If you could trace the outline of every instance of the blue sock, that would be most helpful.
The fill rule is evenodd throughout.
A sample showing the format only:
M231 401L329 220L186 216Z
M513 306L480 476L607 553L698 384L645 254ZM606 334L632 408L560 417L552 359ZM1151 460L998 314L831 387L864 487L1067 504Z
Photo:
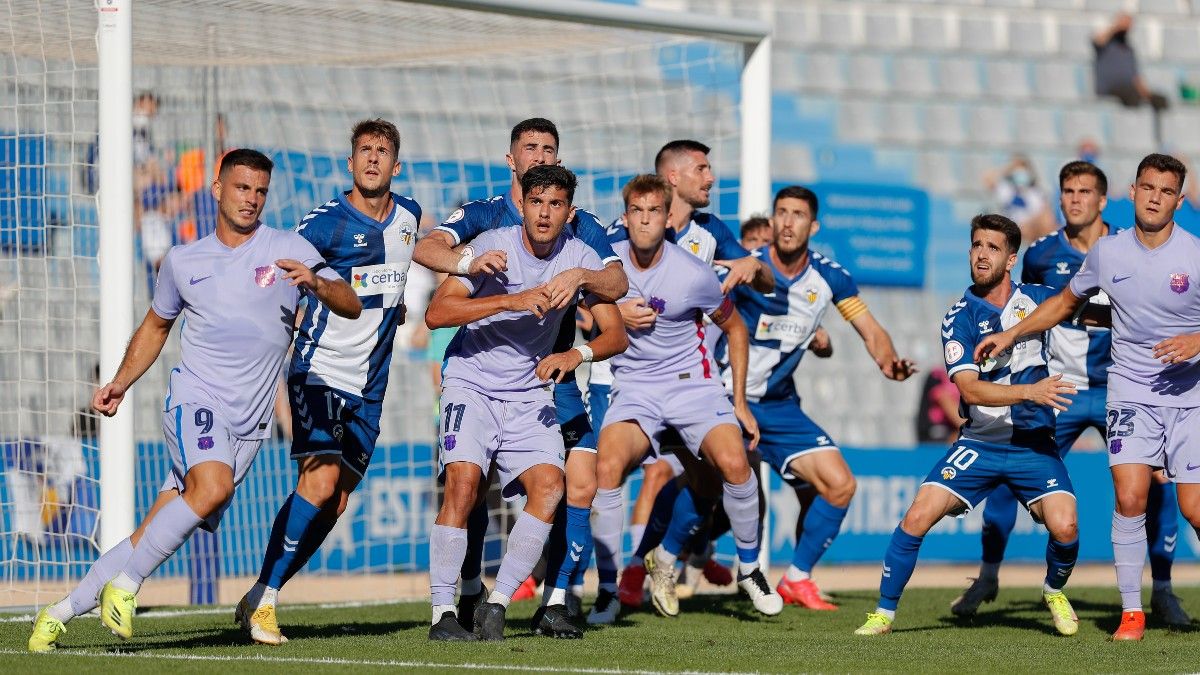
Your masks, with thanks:
M285 575L310 524L320 510L293 491L282 505L275 519L272 529L260 574L259 581L268 587L278 589L285 583Z
M678 556L689 540L703 526L704 516L692 490L686 487L679 492L675 502L669 526L661 543L664 550L673 555ZM704 504L710 507L706 512L711 510L711 504Z
M670 525L675 504L681 488L676 480L671 480L664 485L656 496L649 519L640 542L635 542L636 547L632 563L639 564L649 552L661 543Z
M467 525L467 547L460 573L462 579L474 579L481 576L486 534L490 519L487 505L483 504L473 509L469 515Z
M571 577L570 582L571 586L583 586L585 579L585 574L590 566L594 547L594 541L590 524L591 508L579 510L587 512L583 517L583 521L579 528L582 531L580 535L584 543L584 548L581 554L579 563L575 566L575 570ZM570 537L570 530L568 534Z
M883 609L895 611L903 591L914 571L923 537L915 537L903 531L898 525L894 531L884 558L883 571L880 586L880 598L878 606Z
M1146 526L1149 543L1149 555L1152 577L1156 581L1170 581L1179 528L1178 520L1179 510L1175 485L1171 484L1164 485L1152 480L1148 497Z
M323 509L310 523L302 538L290 563L285 570L281 582L285 584L308 563L337 523L336 511L331 506L330 509Z
M591 539L591 529L589 525L591 509L582 507L566 506L566 512L565 541L566 545L562 562L557 572L557 581L553 584L555 588L566 589L577 575L577 570L586 570L590 560L584 558L584 553L588 552L590 559ZM548 567L546 579L550 580L554 578Z
M815 565L837 536L848 509L843 507L835 507L819 495L814 500L805 517L802 536L795 546L792 564L803 572L810 573Z
M1045 585L1058 591L1065 585L1070 576L1078 556L1079 548L1079 542L1078 538L1069 543L1063 544L1050 537L1046 549L1047 574L1045 580Z
M997 486L987 498L983 514L982 543L982 562L992 564L1002 563L1009 537L1015 526L1017 511L1017 501L1010 488L1003 484Z

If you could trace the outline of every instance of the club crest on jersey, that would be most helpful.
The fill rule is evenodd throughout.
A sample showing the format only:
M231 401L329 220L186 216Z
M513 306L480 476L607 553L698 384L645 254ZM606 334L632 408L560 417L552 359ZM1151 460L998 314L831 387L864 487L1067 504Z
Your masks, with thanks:
M700 250L700 241L693 239L687 242L688 248L693 255L698 255Z
M1172 273L1170 276L1170 289L1176 293L1181 294L1187 291L1190 287L1189 276L1185 273Z
M1013 308L1016 315L1019 320L1025 319L1030 309L1022 302L1015 303Z
M647 303L650 308L658 314L660 315L664 313L666 308L666 302L664 299L654 296L652 296Z
M815 287L810 287L805 290L805 297L809 304L814 304L818 297L818 293Z
M257 285L264 288L272 285L276 280L276 268L272 265L255 267L255 281Z
M941 472L941 476L943 480L953 480L956 476L956 470L952 467L944 467Z
M411 228L406 226L402 228L400 233L401 239L404 245L409 245L413 241L415 233Z
M1060 275L1066 275L1070 274L1069 263L1065 261L1061 261L1056 263L1056 273Z
M365 233L358 233L353 235L355 242L353 247L365 247L369 244L365 241L366 237Z

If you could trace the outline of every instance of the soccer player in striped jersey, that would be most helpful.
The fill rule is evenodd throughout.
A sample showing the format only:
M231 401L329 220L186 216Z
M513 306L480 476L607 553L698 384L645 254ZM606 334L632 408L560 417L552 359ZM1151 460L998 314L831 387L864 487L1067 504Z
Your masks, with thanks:
M1008 485L1033 516L1050 531L1046 552L1047 571L1042 594L1058 633L1070 636L1078 631L1078 619L1062 590L1078 557L1077 512L1071 481L1054 442L1055 411L1066 411L1076 387L1060 374L1050 374L1048 353L1053 339L1041 331L976 365L976 348L998 332L1016 325L1056 294L1050 287L1014 283L1010 277L1021 243L1021 230L1012 220L995 214L975 216L971 225L970 265L973 284L949 311L941 327L947 373L960 391L966 424L945 457L934 465L892 536L884 558L878 607L855 634L869 636L890 633L900 597L914 570L924 535L944 517L975 508L998 485Z
M765 295L744 286L735 287L731 297L747 326L752 326L747 396L763 437L758 447L764 458L786 482L811 484L818 493L810 507L804 510L802 531L795 546L792 563L776 588L786 602L818 610L836 610L836 606L824 599L811 577L814 566L838 534L856 488L856 481L832 438L802 410L793 377L829 309L834 308L855 328L884 377L898 382L907 379L914 371L912 362L897 356L890 336L867 309L849 272L837 263L810 249L811 237L819 231L817 196L803 186L788 186L775 195L771 220L773 235L771 244L759 250L760 258L772 269L776 290ZM689 523L674 522L662 546L669 551L678 544Z
M499 274L507 270L507 255L501 250L477 250L470 244L476 236L493 229L521 226L522 178L532 167L558 164L559 133L552 121L541 118L527 118L513 127L506 159L513 175L510 190L502 195L465 204L418 244L413 259L433 270L456 275ZM543 607L568 604L572 617L578 612L584 570L591 554L590 530L584 527L591 510L591 499L581 497L594 491L596 441L573 370L555 384L555 405L568 454L566 459L567 493L551 536ZM574 307L581 292L596 296L600 301L611 302L621 298L627 289L627 279L598 219L585 209L573 208L565 230L595 251L604 264L603 270L567 269L548 283L554 309ZM487 481L482 482L478 501L468 521L468 549L464 558L458 617L464 628L471 630L475 607L487 596L481 578L484 540L488 523L486 502ZM575 311L565 312L555 351L569 350L576 339ZM539 630L544 612L535 615L535 630ZM558 622L558 612L551 613L551 621Z
M41 609L27 647L40 653L54 649L67 621L100 605L101 622L123 640L132 636L137 593L145 579L180 548L199 526L214 532L270 431L278 380L291 338L297 304L303 295L311 295L341 317L357 318L362 305L347 283L331 270L311 244L295 233L264 227L259 219L267 195L273 165L270 159L255 150L239 149L225 154L211 191L218 204L215 232L191 244L172 247L161 265L152 306L133 336L113 380L93 393L92 408L107 416L115 415L131 387L157 359L177 318L182 316L187 327L181 330L181 361L171 372L161 418L172 468L148 515L133 534L102 555L66 599Z
M399 130L391 123L381 119L359 121L351 131L351 153L346 163L353 182L350 190L318 207L302 218L296 231L317 249L336 273L349 284L364 306L360 317L352 321L339 317L318 301L309 305L297 332L287 385L292 411L292 458L298 462L297 486L277 511L258 580L236 608L235 617L255 642L276 645L284 641L276 616L278 590L310 560L332 529L367 470L380 430L380 420L396 330L403 317L403 295L421 215L420 206L413 200L391 192L391 180L401 171Z
M1113 232L1102 217L1108 186L1105 173L1089 162L1073 161L1063 166L1059 173L1060 204L1066 225L1056 233L1035 241L1024 254L1021 282L1047 285L1061 292L1075 275L1094 243ZM1075 384L1077 392L1070 408L1056 416L1056 440L1060 456L1064 456L1089 427L1106 434L1106 405L1108 370L1112 366L1111 335L1107 328L1086 325L1078 317L1051 328L1052 350L1049 369ZM1168 625L1185 626L1192 622L1172 591L1170 578L1178 529L1178 506L1175 489L1159 471L1150 486L1147 525L1153 583L1152 608ZM950 606L958 616L973 616L981 603L993 600L998 593L998 572L1016 516L1016 502L1011 491L1002 485L988 496L983 514L983 558L978 578ZM1107 306L1107 296L1100 293L1089 302Z

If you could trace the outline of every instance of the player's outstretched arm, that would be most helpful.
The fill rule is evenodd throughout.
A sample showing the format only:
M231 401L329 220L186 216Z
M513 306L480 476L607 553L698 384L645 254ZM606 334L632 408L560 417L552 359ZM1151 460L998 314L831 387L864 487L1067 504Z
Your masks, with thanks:
M361 302L348 283L341 278L333 279L319 275L311 268L298 260L282 259L276 261L276 265L286 272L285 276L291 285L303 287L314 295L336 315L349 319L358 319L362 310Z
M722 283L722 291L727 293L737 285L749 285L756 290L763 293L768 293L774 290L775 284L774 276L764 260L749 255L733 260L715 260L714 264L726 267L729 271Z
M1024 336L1041 333L1076 314L1085 299L1074 295L1069 285L1058 294L1039 304L1031 314L1007 330L986 336L977 344L974 353L975 363L981 363L988 357L1005 352Z
M413 261L426 267L433 271L456 275L493 274L507 270L506 252L498 250L489 250L477 256L466 255L454 250L454 243L450 234L439 230L435 230L417 242L413 252Z
M573 371L584 362L598 361L610 358L624 351L629 344L619 312L612 303L595 303L590 308L596 326L600 332L596 338L582 346L574 347L566 351L552 354L540 361L535 372L540 379L561 382L568 373Z
M757 422L748 408L746 396L746 379L748 368L749 335L747 327L728 297L717 310L710 315L711 320L726 334L728 342L727 352L732 375L734 412L749 438L749 449L756 449L760 436Z
M92 409L107 416L113 416L116 412L130 386L140 378L158 357L174 323L174 319L164 319L150 308L138 329L134 332L118 370L111 382L95 391L92 401Z
M446 278L435 292L427 309L425 319L427 327L431 330L446 327L458 327L493 316L506 311L529 311L540 319L549 308L549 295L544 285L513 294L495 295L477 298L471 297L471 290L464 285L464 281L456 277Z
M547 283L547 289L550 293L551 307L555 309L565 308L573 302L581 290L595 296L600 302L615 302L623 298L628 289L628 281L620 262L611 262L600 270L593 270L581 267L567 269L559 273Z
M998 407L1009 406L1027 402L1043 405L1048 405L1060 411L1065 411L1072 401L1068 397L1076 394L1076 388L1073 383L1063 380L1061 374L1054 374L1032 384L1004 385L981 380L976 370L964 370L953 374L952 380L959 390L964 402L969 405Z
M889 334L878 322L869 311L865 309L853 318L850 322L862 338L869 353L877 364L882 374L889 379L902 382L916 372L915 364L907 359L900 358L897 354Z

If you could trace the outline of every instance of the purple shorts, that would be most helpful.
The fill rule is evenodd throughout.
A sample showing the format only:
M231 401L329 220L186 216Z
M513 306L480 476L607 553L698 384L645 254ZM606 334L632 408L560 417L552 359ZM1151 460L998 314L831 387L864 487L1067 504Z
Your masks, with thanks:
M604 425L626 421L636 422L650 440L652 452L658 456L662 456L661 447L664 433L668 427L675 429L689 451L699 456L701 442L713 428L723 424L732 424L740 429L731 403L720 380L685 378L662 383L622 382L618 379L613 388L610 406L605 417Z
M478 466L485 477L492 465L496 465L503 496L510 501L525 493L518 478L528 469L539 464L546 464L564 470L565 449L553 400L526 402L498 400L473 390L460 387L448 387L443 390L440 403L441 414L439 464L439 479L444 480L445 466L454 462L469 462Z
M1122 464L1142 464L1165 469L1168 477L1176 483L1200 483L1200 408L1182 408L1151 406L1138 403L1111 401L1106 405L1107 439L1110 466Z
M166 444L172 460L172 469L159 491L176 490L183 493L185 484L185 477L190 467L204 462L218 461L233 468L235 488L242 482L253 463L263 443L262 439L240 439L232 436L227 423L212 406L200 404L180 404L163 413L163 425ZM215 531L229 503L205 520L205 529Z

